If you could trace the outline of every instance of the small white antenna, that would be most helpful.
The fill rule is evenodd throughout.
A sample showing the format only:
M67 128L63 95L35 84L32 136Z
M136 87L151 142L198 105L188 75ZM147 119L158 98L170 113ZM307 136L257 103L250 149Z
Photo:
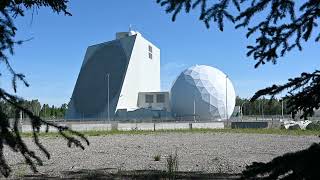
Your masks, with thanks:
M130 23L129 28L129 32L132 31L132 25Z

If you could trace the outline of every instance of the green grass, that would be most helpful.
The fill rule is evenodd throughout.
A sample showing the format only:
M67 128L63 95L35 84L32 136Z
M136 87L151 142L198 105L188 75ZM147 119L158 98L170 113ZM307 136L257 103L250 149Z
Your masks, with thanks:
M176 150L175 154L170 154L166 159L167 165L166 163L167 169L167 174L169 175L169 179L176 179L175 176L176 178L176 173L177 173L179 168L177 167L179 167L178 156L177 152Z
M155 131L147 130L143 130L121 131L114 131L116 130L110 131L97 131L93 130L91 131L81 131L84 135L89 136L105 136L122 134L127 135L146 135L151 134L172 133L236 133L257 134L267 134L284 135L305 136L309 136L320 135L320 131L318 130L296 130L274 129L191 129L193 130L187 129L176 129L174 130L159 130ZM42 137L60 137L59 133L55 132L49 132L47 133L40 133L39 136ZM32 133L22 133L23 138L24 137L32 137Z

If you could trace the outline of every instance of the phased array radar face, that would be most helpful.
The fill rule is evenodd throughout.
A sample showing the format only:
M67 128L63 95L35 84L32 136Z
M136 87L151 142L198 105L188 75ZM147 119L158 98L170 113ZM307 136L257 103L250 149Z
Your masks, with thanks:
M228 118L232 115L235 105L235 91L231 81L223 72L215 68L209 66L203 65L197 65L187 69L180 74L174 83L171 89L171 101L172 111L177 117L181 117L182 120L195 117L198 120L223 120Z
M83 66L77 82L73 96L74 100L74 105L77 110L85 115L98 114L96 113L102 112L105 107L108 100L107 94L108 90L108 73L113 74L109 79L109 92L110 102L114 102L113 99L118 97L120 92L119 91L121 88L123 76L124 76L128 60L120 42L115 42L111 43L105 43L91 48L95 51L88 59ZM112 104L112 110L115 110L115 105ZM112 59L115 63L109 63Z

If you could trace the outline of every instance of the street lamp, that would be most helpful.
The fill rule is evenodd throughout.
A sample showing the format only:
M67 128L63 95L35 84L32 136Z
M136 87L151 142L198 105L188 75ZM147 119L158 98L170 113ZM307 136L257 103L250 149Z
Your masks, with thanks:
M227 90L228 76L227 74L226 77L226 104L225 102L226 106L225 108L227 109L225 109L226 115L226 119L228 125L228 106L227 102L228 102L227 96L228 96Z
M195 99L194 97L193 108L193 118L194 122L196 121L195 117L196 119L195 115L196 117L195 111L195 107L196 109L195 104Z
M281 104L281 114L283 120L284 118L284 101L282 97Z
M264 96L261 102L261 109L262 119L265 120L264 115L264 101L265 99Z
M264 99L263 97L261 104L261 110L262 118L264 121Z
M242 121L243 117L243 105L248 102L246 101L242 103L240 107L241 119Z
M110 97L109 96L110 90L109 85L110 87L110 73L107 73L107 83L108 87L107 94L107 101L108 99L107 106L107 110L108 114L107 119L108 117L108 121L110 124Z

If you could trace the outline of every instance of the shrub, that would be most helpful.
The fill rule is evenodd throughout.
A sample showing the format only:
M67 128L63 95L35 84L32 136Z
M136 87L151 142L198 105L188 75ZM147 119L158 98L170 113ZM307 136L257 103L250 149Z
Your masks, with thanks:
M178 157L177 152L176 150L175 154L171 154L167 157L166 161L167 159L167 172L170 178L171 179L175 179L176 172L178 171Z
M160 161L161 157L161 155L157 154L159 155L155 155L154 157L154 161Z

